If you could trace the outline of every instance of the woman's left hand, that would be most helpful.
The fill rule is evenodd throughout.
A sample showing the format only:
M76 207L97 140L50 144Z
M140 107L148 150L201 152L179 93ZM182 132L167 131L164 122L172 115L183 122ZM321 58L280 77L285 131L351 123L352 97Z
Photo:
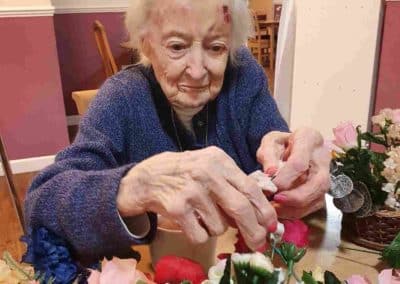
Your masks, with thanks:
M329 190L330 180L329 167L331 158L329 150L324 145L323 137L318 131L308 128L300 128L292 133L287 133L275 131L269 133L264 136L257 152L257 160L262 165L265 172L270 175L277 175L273 180L279 191L274 197L275 207L280 218L300 218L320 209L325 205L325 193ZM280 161L285 161L284 165L278 170Z

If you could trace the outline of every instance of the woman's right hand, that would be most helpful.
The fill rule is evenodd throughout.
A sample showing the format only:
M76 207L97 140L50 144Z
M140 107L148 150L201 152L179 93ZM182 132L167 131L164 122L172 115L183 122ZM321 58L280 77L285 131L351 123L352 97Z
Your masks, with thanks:
M266 240L266 228L273 230L277 222L276 212L265 197L255 180L241 171L232 158L219 148L213 146L204 149L177 153L173 152L167 152L156 155L145 160L133 167L121 181L117 199L117 206L120 213L123 217L136 216L150 211L176 221L190 240L195 243L205 242L211 236L220 235L226 230L228 218L233 219L249 247L255 249L264 245Z

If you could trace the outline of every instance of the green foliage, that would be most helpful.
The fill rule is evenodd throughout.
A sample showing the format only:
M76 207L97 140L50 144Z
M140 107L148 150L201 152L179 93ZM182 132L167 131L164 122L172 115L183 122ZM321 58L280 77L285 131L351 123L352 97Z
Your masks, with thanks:
M396 237L389 246L384 249L382 253L382 257L391 267L395 269L399 269L400 267L400 232L399 232Z
M230 284L231 274L231 255L229 255L226 261L226 265L225 267L223 276L220 281L220 284Z
M336 160L340 163L338 168L339 172L343 173L348 176L354 181L359 181L365 184L370 192L373 204L382 205L387 197L387 193L382 190L382 185L388 181L380 174L384 168L383 163L388 156L384 153L374 152L366 148L351 148L346 153L339 156Z
M341 284L341 282L333 273L329 271L325 271L324 274L324 283L327 284Z
M312 272L309 272L303 271L302 280L304 283L305 284L323 284L320 282L315 280L312 274Z
M275 247L274 250L281 258L286 265L288 265L290 261L294 262L295 263L299 262L305 254L306 252L306 248L302 248L298 249L293 243L282 243L280 247Z

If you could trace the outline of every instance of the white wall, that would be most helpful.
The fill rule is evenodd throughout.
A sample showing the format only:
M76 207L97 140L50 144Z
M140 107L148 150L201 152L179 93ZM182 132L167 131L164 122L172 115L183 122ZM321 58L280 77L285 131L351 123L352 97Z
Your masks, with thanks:
M381 0L342 0L338 1L326 0L296 0L296 16L294 43L293 76L288 83L292 85L291 92L288 97L288 90L277 89L275 94L280 105L290 106L289 124L292 129L305 125L315 127L328 137L332 135L330 130L342 120L350 120L358 124L367 125L374 85L375 60L377 53L377 41L379 37L379 27L381 12ZM278 80L285 80L284 75L289 71L284 69L277 72Z

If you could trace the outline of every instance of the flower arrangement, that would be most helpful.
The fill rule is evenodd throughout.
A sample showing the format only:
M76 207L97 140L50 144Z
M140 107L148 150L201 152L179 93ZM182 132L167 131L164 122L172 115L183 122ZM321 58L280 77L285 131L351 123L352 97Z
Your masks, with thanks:
M69 253L68 246L63 240L44 228L31 232L32 237L23 239L28 243L27 252L23 259L33 266L18 263L6 252L0 262L0 284L26 284L79 283L97 284L104 283L137 284L162 284L166 283L193 284L238 284L259 283L276 284L289 283L291 278L295 278L297 283L311 284L328 283L336 284L343 283L331 272L327 271L323 272L321 268L317 267L312 271L304 271L301 277L295 274L294 267L307 252L309 228L300 220L286 221L278 226L277 233L271 234L270 243L270 248L263 252L249 252L240 237L234 247L239 248L247 252L236 251L232 254L222 254L219 262L205 273L200 265L190 260L174 256L166 256L160 259L156 265L154 278L136 269L137 262L133 259L120 259L115 257L110 260L104 259L100 264L90 268L82 268L78 262L73 261ZM393 269L387 269L380 272L378 284L400 284L400 233L392 244L385 249L382 256ZM345 281L349 284L366 284L371 283L365 277L358 275L353 275ZM274 267L273 258L279 256L286 267Z
M333 129L335 139L333 141L333 152L334 162L332 171L334 175L331 193L336 199L335 205L345 213L353 213L360 217L368 216L383 208L389 210L396 211L400 211L400 109L382 109L378 115L372 117L373 131L369 131L363 132L360 126L355 127L351 122L346 122L342 123Z

